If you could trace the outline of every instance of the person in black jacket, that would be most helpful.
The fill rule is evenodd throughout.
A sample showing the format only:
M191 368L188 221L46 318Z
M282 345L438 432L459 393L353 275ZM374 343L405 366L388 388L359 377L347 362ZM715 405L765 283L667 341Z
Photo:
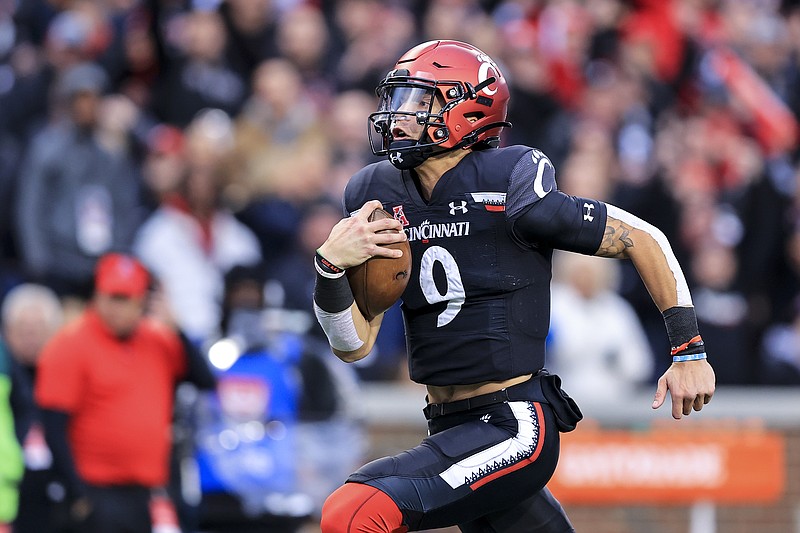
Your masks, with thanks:
M0 342L0 349L9 353L12 366L12 409L14 414L16 433L24 452L25 470L20 487L18 515L14 523L14 533L47 533L54 532L62 507L58 498L64 487L52 470L52 455L45 441L41 412L33 401L32 391L36 375L38 358L44 345L62 324L63 314L60 302L53 291L42 285L28 283L15 286L4 298L2 308L2 338Z

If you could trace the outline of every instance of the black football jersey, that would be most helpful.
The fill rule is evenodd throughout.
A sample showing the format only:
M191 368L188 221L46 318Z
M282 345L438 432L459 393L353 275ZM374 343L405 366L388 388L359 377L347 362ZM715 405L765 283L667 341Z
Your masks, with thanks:
M442 386L502 380L539 370L544 366L545 342L549 326L552 249L558 247L593 254L599 246L605 224L605 206L600 202L571 197L557 191L553 166L542 152L525 146L471 152L440 178L427 202L421 196L410 171L399 171L386 160L363 168L348 182L343 199L346 215L355 212L368 200L376 199L402 223L411 247L412 269L410 280L402 298L411 379L419 383ZM519 217L526 217L524 238L513 228Z

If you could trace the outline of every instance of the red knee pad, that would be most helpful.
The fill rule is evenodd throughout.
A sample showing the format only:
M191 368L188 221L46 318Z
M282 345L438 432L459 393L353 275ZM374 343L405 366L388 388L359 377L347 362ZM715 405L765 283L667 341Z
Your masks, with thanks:
M322 511L321 528L322 533L405 533L409 530L402 524L403 517L400 510L390 497L383 492L373 487L358 483L346 483L331 494L324 503Z

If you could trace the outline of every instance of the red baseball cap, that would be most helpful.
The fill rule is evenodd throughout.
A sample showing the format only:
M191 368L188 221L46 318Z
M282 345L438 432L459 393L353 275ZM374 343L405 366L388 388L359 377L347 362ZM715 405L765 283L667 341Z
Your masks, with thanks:
M95 273L95 288L97 292L110 295L117 295L131 297L140 297L146 294L149 287L150 279L148 271L138 260L131 256L118 253L110 253L101 257L96 266Z

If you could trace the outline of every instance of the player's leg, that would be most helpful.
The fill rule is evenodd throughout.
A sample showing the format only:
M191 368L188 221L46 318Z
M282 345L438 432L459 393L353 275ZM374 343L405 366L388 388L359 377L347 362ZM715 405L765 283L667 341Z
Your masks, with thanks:
M574 533L574 528L564 512L560 504L546 487L533 496L511 509L485 516L475 521L465 524L459 524L460 530L464 533L502 533L506 532L533 533Z
M388 495L376 488L359 483L346 483L331 494L325 502L322 511L321 529L322 533L404 533L408 531L406 527L402 526L403 516L401 511Z
M559 438L548 406L532 402L511 402L492 406L462 414L444 416L431 423L432 435L416 447L395 456L376 460L363 467L349 478L349 482L330 496L323 509L323 533L386 533L403 531L402 526L408 527L410 531L449 526L472 520L523 501L545 486L555 467L558 455Z

